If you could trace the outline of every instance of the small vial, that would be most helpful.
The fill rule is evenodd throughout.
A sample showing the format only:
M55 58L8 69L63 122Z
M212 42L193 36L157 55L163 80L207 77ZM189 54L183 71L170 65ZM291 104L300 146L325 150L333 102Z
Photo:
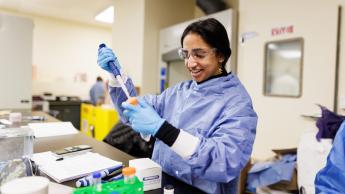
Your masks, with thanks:
M124 183L127 184L134 184L135 182L135 177L136 169L133 167L126 167L122 169L122 173L124 177Z
M102 186L101 173L99 172L95 172L92 174L93 182L94 190L97 192L101 192L102 190Z
M171 185L165 185L164 188L164 193L162 194L174 194L174 187Z

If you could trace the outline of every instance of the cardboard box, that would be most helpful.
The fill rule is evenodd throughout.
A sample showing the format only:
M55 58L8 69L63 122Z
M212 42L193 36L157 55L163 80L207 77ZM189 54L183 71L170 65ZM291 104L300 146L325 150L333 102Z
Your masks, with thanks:
M156 163L150 159L148 158L142 158L140 159L134 159L129 161L129 165L130 167L134 167L136 170L136 176L143 182L144 186L144 191L147 191L156 189L161 188L162 172L161 166Z

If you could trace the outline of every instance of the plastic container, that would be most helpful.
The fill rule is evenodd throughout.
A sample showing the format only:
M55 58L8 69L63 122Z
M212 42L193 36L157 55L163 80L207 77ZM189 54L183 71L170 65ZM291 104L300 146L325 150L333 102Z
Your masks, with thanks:
M12 112L14 113L10 113L9 116L9 120L12 122L21 122L22 120L22 113L18 112Z
M124 183L127 184L133 184L135 181L135 177L136 169L133 167L126 167L122 169L122 173L124 177Z
M174 187L171 185L165 185L164 188L164 193L162 194L174 194Z
M13 180L1 186L0 191L3 194L48 194L48 191L49 181L47 178L38 176L31 176L29 177L24 177Z
M92 183L94 190L97 194L97 192L102 192L102 186L101 173L99 172L95 172L92 174L93 182L92 180L93 184Z
M1 171L0 176L0 186L7 182L17 178L32 175L32 169L31 164L28 159L31 158L33 153L33 144L34 138L32 129L28 128L6 128L4 129L0 129L0 167Z
M131 97L127 99L126 102L129 102L127 103L131 104L135 106L138 105L138 99L135 97Z
M119 121L119 115L115 109L113 108L102 106L98 106L98 107L88 104L82 103L81 106L81 121L80 125L81 127L81 131L87 135L92 137L99 141L102 141L111 130L114 125Z
M32 129L28 128L6 128L0 130L0 162L4 162L10 160L16 159L29 158L32 156L33 152L33 143L34 137Z
M143 182L139 181L139 180L135 175L134 178L134 183L132 184L125 184L123 179L102 184L102 191L97 193L101 194L111 194L115 193L122 194L144 194L143 186ZM88 187L76 188L73 192L73 194L94 194L95 192L92 185Z

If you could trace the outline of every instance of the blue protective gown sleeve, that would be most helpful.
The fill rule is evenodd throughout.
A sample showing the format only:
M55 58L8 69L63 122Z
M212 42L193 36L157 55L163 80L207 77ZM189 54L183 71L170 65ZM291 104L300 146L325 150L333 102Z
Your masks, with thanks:
M123 102L127 100L127 98L124 92L121 88L122 87L110 87L110 91L109 93L116 109L120 116L121 121L125 124L129 125L129 123L128 119L124 116L123 112L124 110L121 105L122 103ZM129 78L128 78L125 84L127 88L130 95L130 96L134 96L133 97L137 95L134 85L131 79Z
M317 173L315 180L316 193L329 194L331 193L334 194L340 193L345 194L345 121L343 121L335 137L332 148L328 156L326 166Z
M255 193L256 189L256 188L271 185L278 182L283 181L291 181L293 174L295 170L296 162L296 155L284 155L281 160L259 163L257 163L253 165L248 173L247 181L247 185L246 187L248 191Z

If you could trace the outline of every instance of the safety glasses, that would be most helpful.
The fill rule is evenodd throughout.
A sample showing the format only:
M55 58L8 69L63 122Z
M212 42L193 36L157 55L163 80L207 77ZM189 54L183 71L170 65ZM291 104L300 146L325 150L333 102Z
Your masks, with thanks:
M208 49L198 48L192 49L189 53L187 49L180 48L178 51L178 53L181 59L186 60L187 60L192 56L194 60L200 60L204 59L210 54L215 52L217 50L214 48Z

